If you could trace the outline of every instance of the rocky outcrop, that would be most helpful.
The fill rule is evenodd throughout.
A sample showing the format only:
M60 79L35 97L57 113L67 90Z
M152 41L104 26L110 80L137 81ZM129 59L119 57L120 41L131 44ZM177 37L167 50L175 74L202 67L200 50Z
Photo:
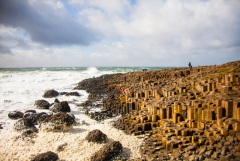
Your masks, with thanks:
M46 91L45 91L42 97L46 98L50 98L58 96L59 94L57 91L53 90L48 90Z
M8 116L10 119L16 119L23 118L23 113L19 111L13 111L9 113Z
M88 113L87 109L88 105L94 107L94 101L102 99L103 106L109 116L113 114L124 116L118 120L114 126L127 134L140 135L144 134L145 141L140 148L141 157L148 160L156 160L157 158L164 160L182 160L186 159L193 160L208 160L212 159L217 160L233 160L239 159L240 151L237 149L240 144L238 141L240 131L240 61L236 61L220 65L208 66L199 66L191 69L187 68L178 68L152 71L136 72L107 76L104 82L101 77L94 79L88 79L79 83L75 89L83 89L90 93L88 99L83 105ZM125 82L123 77L127 77ZM139 81L138 77L142 78ZM120 92L124 89L123 93Z
M32 159L31 161L57 161L59 159L58 154L54 153L55 152L47 151L49 152L39 154Z
M65 113L61 112L54 115L50 115L43 117L42 116L39 120L39 126L41 131L47 131L60 132L68 130L73 128L73 127L76 123L76 122L73 117Z
M114 141L110 143L109 143L104 146L98 151L91 156L91 161L107 161L116 156L122 151L122 144L118 141Z
M97 129L94 130L88 133L85 139L86 140L89 142L102 143L106 143L108 139L106 134L105 134L101 131Z
M59 112L70 112L71 110L69 106L67 101L63 101L63 102L58 103L54 105L50 108L50 110L56 113Z
M49 109L50 105L46 100L38 100L34 102L36 103L34 104L38 107L36 108L43 109Z

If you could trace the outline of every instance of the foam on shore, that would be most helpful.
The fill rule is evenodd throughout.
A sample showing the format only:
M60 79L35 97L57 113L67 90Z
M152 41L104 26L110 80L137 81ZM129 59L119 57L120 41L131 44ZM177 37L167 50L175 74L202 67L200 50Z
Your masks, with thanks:
M123 152L119 155L128 158L140 158L139 147L143 140L131 135L127 135L115 128L111 126L112 119L105 120L104 123L99 123L82 114L77 116L85 120L88 124L84 125L80 125L74 126L74 128L68 131L64 132L44 132L40 131L35 138L29 140L20 138L16 139L16 136L20 136L20 133L13 132L12 130L2 130L0 133L0 160L29 160L37 154L45 152L50 151L56 152L59 156L60 159L67 160L77 160L81 161L86 160L90 160L90 156L95 152L99 150L105 144L89 143L85 140L86 135L91 131L95 129L99 129L108 136L109 142L115 141L119 141L123 146ZM65 144L63 143L68 143L63 151L59 152L56 150L58 145Z

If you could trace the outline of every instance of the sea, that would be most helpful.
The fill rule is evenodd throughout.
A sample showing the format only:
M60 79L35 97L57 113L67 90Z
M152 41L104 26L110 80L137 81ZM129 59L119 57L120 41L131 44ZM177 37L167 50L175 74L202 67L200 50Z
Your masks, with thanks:
M125 134L112 126L113 121L122 116L119 116L99 122L93 120L84 114L83 108L76 105L86 101L88 97L88 93L83 90L73 90L74 87L81 81L85 79L102 76L108 74L123 73L146 70L148 71L153 70L169 69L175 67L64 67L60 68L58 67L52 68L41 67L37 68L0 68L0 123L3 129L0 129L0 160L30 160L39 153L50 151L56 152L61 160L80 160L78 161L90 160L90 156L101 148L105 144L88 143L85 139L86 135L91 131L95 129L99 129L108 136L110 142L114 140L123 144L123 151L119 156L131 159L140 158L139 147L143 140L143 138ZM75 115L77 124L73 129L63 132L50 132L40 131L35 138L27 139L20 138L20 133L13 131L13 127L17 120L12 120L7 117L10 111L19 111L23 112L27 110L35 110L38 112L48 112L50 111L37 109L34 104L36 100L44 99L50 103L54 102L55 98L43 98L44 91L52 89L61 92L69 92L76 91L82 96L70 96L60 95L56 97L59 101L68 101L71 109L71 113ZM64 151L57 151L57 147L62 144L66 144ZM102 106L100 109L90 109L91 110L101 110Z

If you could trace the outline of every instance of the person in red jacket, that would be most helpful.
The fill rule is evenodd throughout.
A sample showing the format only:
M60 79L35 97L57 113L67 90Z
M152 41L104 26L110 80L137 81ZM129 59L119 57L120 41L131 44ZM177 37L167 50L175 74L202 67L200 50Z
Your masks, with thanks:
M192 68L192 66L190 61L188 65L191 70Z

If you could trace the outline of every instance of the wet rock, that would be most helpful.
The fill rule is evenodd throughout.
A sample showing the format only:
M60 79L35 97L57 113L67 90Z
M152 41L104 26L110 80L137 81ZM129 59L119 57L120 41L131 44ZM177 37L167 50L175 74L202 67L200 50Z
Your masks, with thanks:
M63 102L58 103L54 105L54 106L50 108L50 110L56 113L59 112L70 112L71 111L67 101L63 101Z
M102 133L103 132L97 129L95 130L94 130L88 133L85 139L86 140L89 142L102 143L106 143L108 139L106 134Z
M48 115L40 118L39 121L40 126L40 130L47 131L59 132L68 130L73 128L73 127L76 123L74 119L69 115L65 113L61 112L54 115Z
M42 153L33 158L31 161L57 161L59 159L58 154L57 154L53 152L49 151L45 153Z
M50 98L58 96L59 94L57 91L53 90L48 90L44 92L43 97L46 98Z
M70 92L65 94L67 95L65 96L79 96L81 95L77 92Z
M109 143L104 146L98 151L91 156L91 161L107 161L109 160L120 153L122 150L122 145L119 141L116 141Z
M27 118L23 118L19 120L14 124L14 130L20 132L24 130L26 130L30 129L34 131L34 132L38 132L38 130L34 125L34 123L32 119Z
M37 131L35 131L32 129L26 129L28 130L23 130L22 133L22 137L33 137L36 132Z
M23 118L23 113L19 111L13 111L9 113L8 116L10 119L16 119Z
M50 105L46 100L38 100L34 102L36 103L34 104L38 107L36 108L43 109L49 109Z
M54 101L54 103L60 103L60 101L56 98Z

